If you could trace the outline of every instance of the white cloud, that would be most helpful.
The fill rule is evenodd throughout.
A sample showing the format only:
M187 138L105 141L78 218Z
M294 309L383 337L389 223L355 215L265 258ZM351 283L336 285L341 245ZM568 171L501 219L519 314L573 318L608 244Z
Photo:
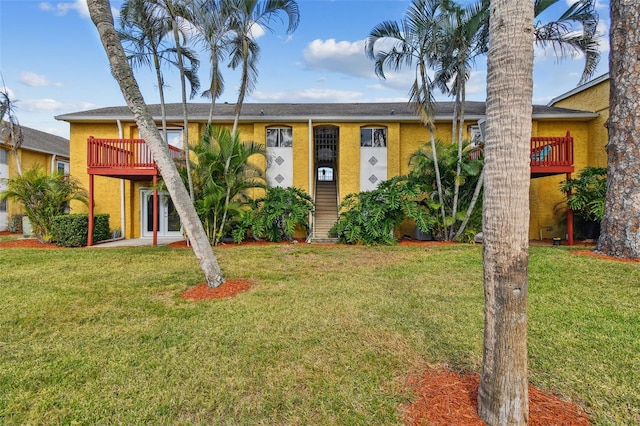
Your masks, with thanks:
M60 111L67 106L62 103L52 99L48 99L33 99L25 100L21 102L22 109L31 112L47 112Z
M64 86L60 83L53 83L48 80L46 76L32 72L23 72L20 76L19 81L24 84L31 87L46 87L51 86L60 87Z
M89 17L89 14L87 5L86 0L75 0L71 2L60 2L53 4L49 2L40 2L40 9L46 11L50 11L54 13L58 16L65 16L71 11L76 11L81 16L85 17Z
M346 41L337 41L334 39L323 40L317 39L307 45L303 52L304 63L308 69L316 71L329 71L357 77L368 78L375 78L374 67L374 63L365 56L364 51L364 40L352 42Z
M359 101L363 98L363 93L359 91L346 91L330 89L307 89L296 91L283 91L277 92L257 91L253 93L251 97L257 101L262 102L315 102L319 103L326 102L334 103L347 102L354 102Z

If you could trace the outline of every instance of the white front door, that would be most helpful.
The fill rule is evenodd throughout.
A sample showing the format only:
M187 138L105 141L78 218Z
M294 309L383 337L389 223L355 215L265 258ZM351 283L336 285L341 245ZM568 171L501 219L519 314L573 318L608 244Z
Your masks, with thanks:
M157 235L160 237L178 237L182 236L181 224L180 219L174 204L169 196L168 192L158 191L159 198L158 207L158 231ZM141 210L142 216L142 237L153 237L153 190L142 190L141 193L142 206Z

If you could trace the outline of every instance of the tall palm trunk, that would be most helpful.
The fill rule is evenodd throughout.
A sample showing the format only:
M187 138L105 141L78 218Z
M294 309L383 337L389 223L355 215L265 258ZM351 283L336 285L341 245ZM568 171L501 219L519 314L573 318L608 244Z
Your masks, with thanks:
M160 171L192 245L194 253L198 259L207 282L210 287L217 287L224 283L224 279L201 222L198 217L193 204L170 155L168 147L163 141L145 103L114 27L109 0L88 0L87 3L92 21L96 27L110 63L112 74L119 84L125 100L134 115L141 134L147 143Z
M485 303L485 317L483 358L478 398L478 411L481 419L489 425L526 425L528 421L527 334L529 191L530 178L529 157L529 141L531 134L533 42L533 0L492 0L490 7L490 37L488 58L487 95L487 127L485 153L485 183L483 218L483 256Z
M627 258L640 258L640 190L638 186L638 171L640 167L640 112L638 106L640 95L640 84L638 72L640 65L640 7L637 2L612 1L611 6L610 101L611 114L607 123L609 135L607 147L608 160L607 187L604 216L597 246L597 250L611 256Z
M452 208L452 213L453 223L455 223L458 209L460 187L461 185L460 179L461 180L463 145L464 110L465 94L465 86L464 82L459 82L459 89L456 91L460 94L457 96L459 105L455 108L459 111L459 121L457 140L458 146L456 170L456 175L454 183L454 196ZM455 230L452 225L450 232L449 239L454 239Z
M183 151L185 156L186 162L187 177L189 190L189 196L193 203L194 192L189 159L190 158L189 147L189 132L188 128L189 124L187 103L186 86L186 80L180 35L177 27L176 16L175 12L173 10L173 5L171 0L167 0L167 4L171 15L173 36L175 41L178 65L180 74L182 107L183 115Z
M426 65L422 59L420 59L419 68L421 83L421 88L423 100L423 105L420 106L421 110L421 116L423 121L427 126L429 130L433 161L435 172L438 197L445 234L447 234L446 217L442 187L442 183L435 140L435 127L432 119L432 115L426 111L426 105L430 105L430 84L429 84L426 72Z

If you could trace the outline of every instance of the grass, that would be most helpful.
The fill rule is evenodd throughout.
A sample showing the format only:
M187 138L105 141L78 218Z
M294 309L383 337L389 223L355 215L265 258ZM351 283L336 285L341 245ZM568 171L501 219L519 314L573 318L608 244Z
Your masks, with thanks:
M481 251L479 246L459 245L440 247L330 247L298 245L215 249L227 277L252 278L255 288L235 298L193 303L179 299L180 292L203 280L191 250L160 248L2 250L0 286L0 424L151 424L385 425L402 424L400 408L413 399L405 384L408 377L430 365L445 365L457 370L478 371L481 365L483 310ZM566 247L532 247L530 259L529 335L530 381L540 388L576 402L589 412L594 425L640 424L640 265L576 256Z

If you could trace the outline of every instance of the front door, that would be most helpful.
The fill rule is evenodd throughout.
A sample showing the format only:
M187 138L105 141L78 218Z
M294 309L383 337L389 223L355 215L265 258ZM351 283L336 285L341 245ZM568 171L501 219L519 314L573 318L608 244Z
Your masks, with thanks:
M159 198L158 209L158 231L157 235L160 237L178 237L182 236L181 225L180 219L174 204L167 192L159 191L158 194ZM142 208L142 237L153 237L153 190L141 190Z

